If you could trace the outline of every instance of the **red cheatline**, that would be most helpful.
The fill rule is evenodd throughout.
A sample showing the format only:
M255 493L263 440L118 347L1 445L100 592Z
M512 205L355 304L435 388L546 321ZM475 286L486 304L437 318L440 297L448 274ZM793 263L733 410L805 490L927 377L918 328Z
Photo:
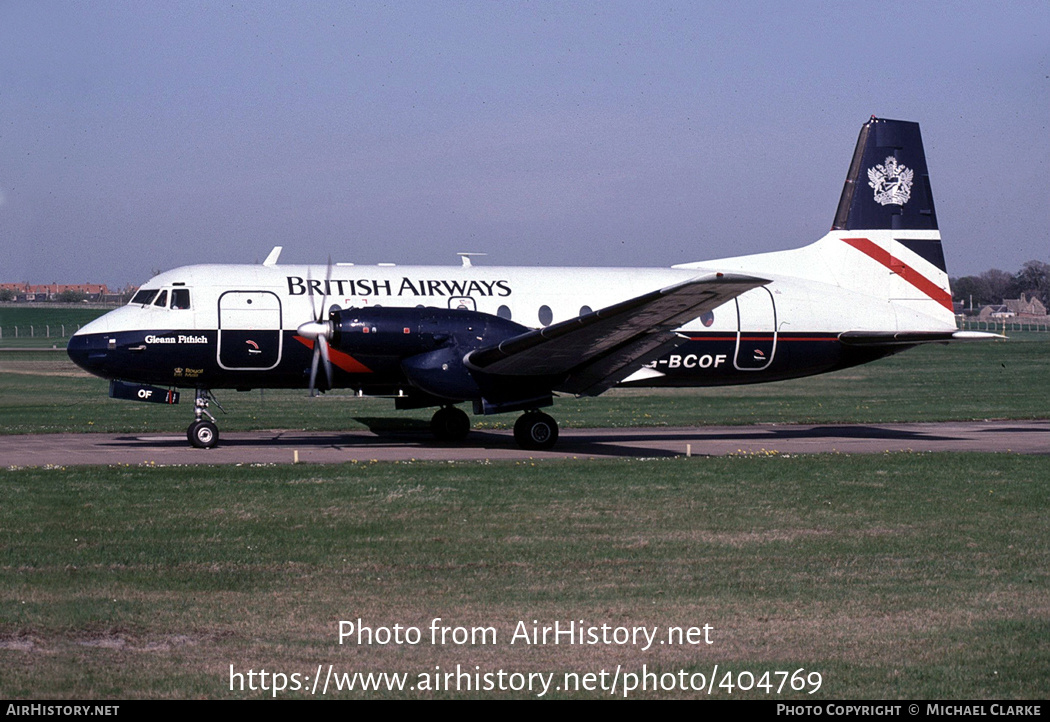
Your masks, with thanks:
M329 354L332 364L344 371L348 373L371 373L373 371L349 355L336 349L329 348ZM312 350L314 346L314 341L295 335L294 338L308 348Z

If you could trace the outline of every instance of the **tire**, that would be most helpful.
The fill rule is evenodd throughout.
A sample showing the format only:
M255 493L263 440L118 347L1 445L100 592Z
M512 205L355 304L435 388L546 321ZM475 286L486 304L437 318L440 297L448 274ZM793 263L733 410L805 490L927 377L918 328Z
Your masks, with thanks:
M218 430L215 424L209 421L194 421L187 430L187 436L191 445L196 448L207 449L213 448L217 445L219 436Z
M534 411L525 414L519 418L515 424L514 431L515 440L521 448L529 450L543 450L552 448L558 440L558 426L556 421L550 416L544 413Z
M466 413L456 407L444 407L435 412L431 420L431 429L435 437L440 441L462 441L470 431L470 419Z

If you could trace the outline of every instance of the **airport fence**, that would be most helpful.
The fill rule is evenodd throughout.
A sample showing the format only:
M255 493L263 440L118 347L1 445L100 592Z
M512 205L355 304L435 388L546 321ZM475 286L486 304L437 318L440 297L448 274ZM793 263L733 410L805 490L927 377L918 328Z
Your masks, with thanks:
M42 325L0 326L0 341L9 341L17 339L33 339L68 338L81 328L81 324L44 324Z
M1011 331L1020 332L1024 331L1033 332L1050 332L1050 320L1010 319L981 320L973 319L958 319L958 325L961 330L983 331L1006 333Z

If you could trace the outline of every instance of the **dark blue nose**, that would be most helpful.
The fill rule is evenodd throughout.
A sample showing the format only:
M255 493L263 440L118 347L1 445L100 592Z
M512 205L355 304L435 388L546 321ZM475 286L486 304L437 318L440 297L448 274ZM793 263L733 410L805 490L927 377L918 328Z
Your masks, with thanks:
M75 334L70 340L67 346L67 353L71 360L80 367L94 375L106 378L110 377L108 370L111 351L109 339L113 337L106 334Z

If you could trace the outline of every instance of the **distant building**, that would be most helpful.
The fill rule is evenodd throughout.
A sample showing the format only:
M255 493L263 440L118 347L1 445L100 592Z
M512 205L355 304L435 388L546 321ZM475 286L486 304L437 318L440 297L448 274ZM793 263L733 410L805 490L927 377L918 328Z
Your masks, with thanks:
M1026 294L1021 294L1021 299L1004 299L1003 304L994 304L982 307L977 319L984 320L1015 318L1022 318L1026 319L1037 318L1041 320L1047 316L1047 310L1043 303L1037 298L1026 298Z
M112 289L103 295L101 302L108 304L119 305L125 303L131 299L138 290L137 286L128 285L120 289Z
M60 295L67 292L83 293L89 301L102 301L111 294L106 284L59 284L55 283L40 285L25 283L0 283L0 290L8 290L14 293L14 301L33 302L57 300Z
M1044 304L1037 298L1026 299L1026 295L1021 293L1021 298L1016 300L1004 299L1004 304L1018 316L1047 316L1047 310Z

